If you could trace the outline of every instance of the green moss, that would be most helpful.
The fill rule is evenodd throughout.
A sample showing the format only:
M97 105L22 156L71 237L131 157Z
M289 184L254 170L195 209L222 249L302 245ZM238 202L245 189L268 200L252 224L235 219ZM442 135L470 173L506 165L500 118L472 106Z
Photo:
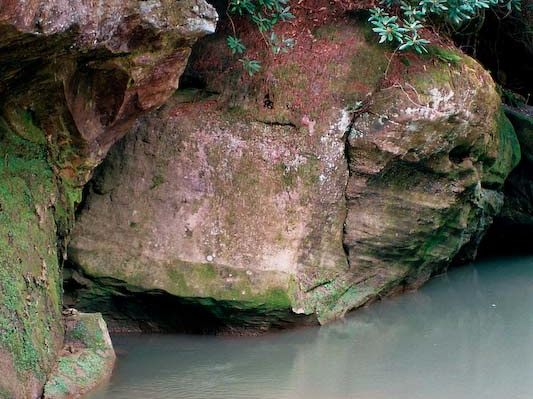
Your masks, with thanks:
M510 90L506 89L500 85L497 85L497 90L504 103L512 107L522 107L526 105L526 98ZM519 113L514 111L510 109L506 109L506 113L508 117L512 120L512 116L515 116L519 118L525 117L524 115L520 115Z
M507 117L502 108L496 117L498 149L493 159L484 159L484 171L482 179L482 183L488 186L495 187L501 187L510 171L517 166L520 160L521 155L519 142L512 124Z
M518 110L507 107L505 110L506 115L512 124L516 132L519 141L524 153L530 151L531 148L533 148L533 118L525 113Z
M23 139L35 144L43 145L47 142L42 131L35 122L33 113L29 109L11 108L6 111L6 116L10 124L12 124L15 130L21 135Z
M45 387L45 394L52 396L58 396L62 397L90 385L94 385L98 380L105 370L106 361L95 353L91 351L84 351L76 357L63 357L58 360L58 368L56 372L48 381Z
M59 377L54 377L48 381L46 387L45 391L46 395L48 395L52 397L58 396L60 397L69 393L69 389L64 379Z
M430 46L427 48L428 54L422 57L427 58L435 58L445 63L450 64L456 67L460 65L464 62L465 57L456 50L442 47L438 46Z
M444 68L440 66L428 66L423 72L419 72L412 78L406 76L406 80L411 80L412 84L418 92L418 96L423 96L428 94L430 90L436 87L443 88L449 87L452 81L451 76L451 70L448 68ZM420 101L429 101L432 99L428 98L421 98Z
M8 112L8 119L0 118L0 304L0 345L11 354L13 363L22 382L31 376L42 381L58 346L62 328L61 313L61 279L57 248L56 228L61 225L67 230L67 218L73 219L75 198L71 200L69 216L61 214L60 210L67 208L63 189L50 164L44 134L35 123L31 111L13 109Z
M77 360L77 364L85 374L85 378L90 380L95 378L102 373L103 368L104 364L101 357L92 352L88 352L81 355Z
M351 59L351 69L348 78L348 82L359 82L372 89L376 87L378 83L383 77L383 75L387 67L388 61L384 49L372 42L363 42L360 47L357 48L357 52ZM351 99L353 101L362 100L364 97ZM362 93L360 94L366 96L367 93Z
M268 307L276 309L287 309L291 308L292 304L288 294L288 290L280 288L273 288L268 290L262 294L251 300L257 304L262 304Z
M75 374L75 370L72 358L60 358L58 361L58 368L60 373L62 374L73 375Z
M307 314L315 313L321 323L324 323L343 316L348 311L356 307L363 305L372 295L376 295L382 287L380 285L369 283L361 286L357 285L352 282L352 276L340 272L327 269L316 269L312 268L306 273L299 275L305 278L299 281L299 285L296 281L291 282L292 292L295 298L295 307L302 307Z
M454 208L450 209L447 214L439 220L439 225L430 233L425 241L418 251L421 256L415 256L415 259L420 259L420 263L430 263L442 260L443 256L447 254L452 254L457 252L462 244L462 233L467 226L468 218L472 208L467 204Z
M300 165L297 170L297 175L301 180L305 187L312 187L320 182L319 178L322 170L321 167L322 167L321 163L319 159L313 156L308 156L305 162Z
M296 173L290 169L283 163L279 163L276 167L276 170L280 173L283 186L290 188L294 187L296 183Z
M58 359L57 364L45 387L45 394L55 393L77 397L76 393L85 392L87 388L94 387L104 377L109 374L114 358L112 348L104 338L105 326L101 314L77 313L67 317L67 329L65 337L65 343L72 346L76 349L71 353L67 353L62 357Z
M291 307L287 289L288 275L285 283L281 285L279 276L274 272L261 272L261 279L245 270L209 263L189 263L180 261L167 266L167 278L166 291L176 296L188 298L215 298L221 301L230 301L241 304L239 306L246 308L253 308L259 306L264 306L274 309L286 309Z
M151 186L150 184L150 189L154 189L164 183L165 183L165 180L162 174L158 173L153 176Z
M184 274L180 272L177 268L170 266L169 266L167 270L168 276L172 285L175 290L179 292L183 292L187 290L187 285Z
M217 278L217 273L214 266L210 264L199 264L197 268L196 272L198 276L201 280L208 280L212 279Z

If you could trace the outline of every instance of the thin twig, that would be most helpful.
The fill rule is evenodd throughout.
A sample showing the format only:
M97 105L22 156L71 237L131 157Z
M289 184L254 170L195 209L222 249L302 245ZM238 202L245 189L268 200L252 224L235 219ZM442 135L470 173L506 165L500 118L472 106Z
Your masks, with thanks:
M399 48L399 47L395 49L390 58L385 71L384 73L383 80L386 80L388 72L388 71L393 60Z
M230 17L229 8L229 4L228 2L228 6L226 10L226 14L231 24L233 32L233 36L236 37L236 30L234 22L231 16Z

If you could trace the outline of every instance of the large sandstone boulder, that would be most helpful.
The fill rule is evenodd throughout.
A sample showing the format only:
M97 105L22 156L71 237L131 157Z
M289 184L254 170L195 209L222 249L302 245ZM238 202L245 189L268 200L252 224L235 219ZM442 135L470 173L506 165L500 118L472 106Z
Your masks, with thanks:
M191 65L187 81L201 83L203 90L178 93L163 109L137 122L133 132L115 147L92 183L72 238L69 253L76 270L72 272L73 303L84 308L99 308L115 327L136 317L136 311L125 303L147 303L162 294L176 299L174 310L166 312L169 319L187 316L186 305L204 309L207 320L215 320L215 329L243 327L262 330L292 322L309 322L309 316L322 323L342 316L348 311L404 287L415 287L446 267L463 247L465 256L471 256L488 225L502 206L502 182L520 158L515 133L500 109L500 101L489 74L474 61L463 55L441 56L452 50L436 49L440 57L422 59L410 54L388 66L387 49L376 44L358 20L311 14L308 9L295 7L296 21L285 33L294 35L298 46L288 55L262 58L264 71L253 77L244 76L235 66L237 61L220 51L222 38L205 41ZM149 324L150 311L144 308L141 322ZM260 47L249 49L261 57ZM170 326L183 325L182 321L166 323ZM460 59L453 65L443 59Z
M198 37L214 31L216 16L214 9L202 0L172 1L49 1L0 1L0 160L0 370L0 398L38 398L63 340L61 263L65 254L65 241L73 222L76 203L80 201L82 187L111 145L125 133L137 117L162 104L177 87L192 45Z

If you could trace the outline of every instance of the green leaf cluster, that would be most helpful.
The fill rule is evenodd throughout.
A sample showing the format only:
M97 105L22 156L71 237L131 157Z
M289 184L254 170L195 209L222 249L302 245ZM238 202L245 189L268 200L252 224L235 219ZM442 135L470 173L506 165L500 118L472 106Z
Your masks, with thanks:
M256 24L259 31L274 54L284 53L294 46L294 40L282 36L280 39L273 30L274 26L280 22L287 22L294 18L289 4L289 0L230 0L228 7L229 13L244 16L248 16L253 23ZM227 43L233 54L243 55L246 51L246 47L242 40L238 38L234 29L233 35L226 38ZM246 72L252 75L258 72L261 67L260 62L246 57L239 59Z
M380 4L384 7L375 7L370 11L371 15L369 20L373 26L373 31L380 36L379 43L390 42L398 45L398 50L413 50L418 53L428 52L426 46L430 42L420 36L420 32L429 18L436 16L442 19L447 23L458 25L479 15L485 10L492 7L503 7L510 11L514 9L521 10L521 0L383 0ZM392 13L392 9L397 12Z

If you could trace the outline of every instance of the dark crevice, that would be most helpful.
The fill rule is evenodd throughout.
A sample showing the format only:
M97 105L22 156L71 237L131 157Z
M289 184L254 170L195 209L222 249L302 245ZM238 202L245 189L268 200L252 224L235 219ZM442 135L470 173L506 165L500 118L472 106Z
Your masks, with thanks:
M253 121L260 123L270 126L278 126L287 127L296 128L296 125L294 123L290 122L273 121L261 120L256 119Z
M305 293L308 293L317 289L318 288L326 286L332 283L336 280L332 279L328 279L326 280L320 281L320 282L314 285L313 285L305 290Z
M450 161L457 164L460 164L470 156L470 153L471 147L466 145L458 145L450 151L449 156Z
M513 224L500 218L496 218L494 222L488 231L481 243L478 252L478 257L505 256L528 255L533 255L533 246L531 237L533 237L533 226L525 224Z
M531 104L533 100L533 39L532 27L533 23L533 10L525 3L521 12L515 11L509 14L507 10L488 10L483 15L483 19L477 19L468 24L455 37L456 43L466 52L481 62L491 72L493 77L502 87L519 94Z
M528 255L533 254L533 247L531 239L533 236L533 195L531 179L533 168L527 160L523 160L519 166L514 170L508 178L504 187L504 196L505 194L504 206L501 214L495 218L493 223L488 230L479 248L479 256Z
M363 110L367 110L369 102L366 102L358 111L353 113L349 124L343 136L345 165L346 165L347 173L346 183L344 187L344 192L345 210L344 221L342 229L342 246L345 257L347 263L348 269L351 269L350 250L349 246L346 242L345 238L347 235L346 227L347 228L346 224L348 217L348 201L349 201L347 193L349 181L351 175L350 166L350 161L351 157L349 149L350 148L349 139L350 132L351 132L358 117L362 114Z
M207 84L204 78L198 75L188 74L184 73L181 77L180 79L179 88L183 90L184 89L199 89L203 90L207 88Z
M500 191L502 189L501 185L502 187L501 183L497 182L492 182L482 181L481 183L481 187L484 189L496 191Z

